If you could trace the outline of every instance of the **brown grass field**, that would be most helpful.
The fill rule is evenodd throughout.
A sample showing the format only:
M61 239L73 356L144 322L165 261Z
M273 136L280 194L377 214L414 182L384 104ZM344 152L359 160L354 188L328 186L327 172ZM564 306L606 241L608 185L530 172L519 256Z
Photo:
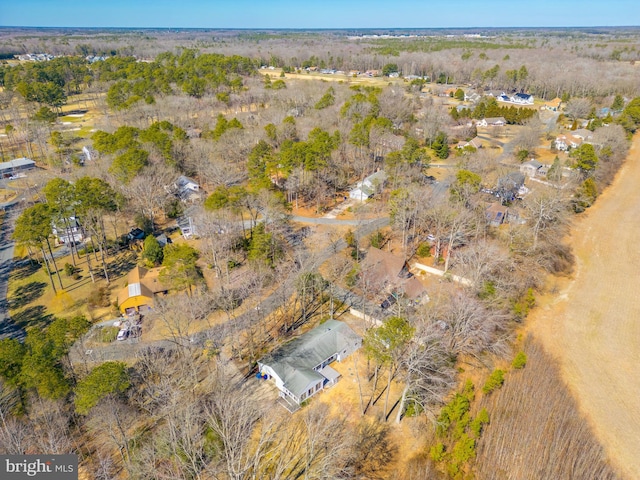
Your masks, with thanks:
M548 352L559 361L563 377L612 461L628 479L640 479L640 376L638 372L638 360L640 356L640 297L637 292L640 285L640 249L637 242L640 237L640 198L636 182L640 175L640 135L636 135L627 160L611 186L601 195L596 204L577 220L572 231L570 240L576 256L576 271L571 279L552 279L553 291L539 300L541 307L536 309L530 318L529 330L536 338L540 339Z
M361 76L355 77L347 75L332 74L324 74L316 72L306 72L304 73L286 73L283 80L292 79L313 80L331 82L341 82L354 85L358 84L383 87L392 84L404 84L405 82L403 78L371 77ZM273 81L280 79L281 68L275 68L274 70L266 69L260 69L259 73L263 75L269 75Z

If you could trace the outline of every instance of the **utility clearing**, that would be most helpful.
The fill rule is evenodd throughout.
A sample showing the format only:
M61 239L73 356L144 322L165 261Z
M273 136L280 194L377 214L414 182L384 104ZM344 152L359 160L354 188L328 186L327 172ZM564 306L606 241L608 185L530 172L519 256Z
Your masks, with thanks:
M539 307L531 314L528 328L560 363L563 377L613 463L627 479L640 479L640 376L638 372L640 356L640 240L640 192L637 187L640 176L640 134L636 134L628 158L611 185L598 199L595 205L579 218L573 227L570 240L576 256L576 268L572 279L552 279L553 292L539 299Z

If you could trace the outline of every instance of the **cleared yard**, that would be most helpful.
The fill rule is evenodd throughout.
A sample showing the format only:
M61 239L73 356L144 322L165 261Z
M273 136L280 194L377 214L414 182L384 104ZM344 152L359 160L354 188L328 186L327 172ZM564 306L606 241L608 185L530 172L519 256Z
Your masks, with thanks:
M555 285L554 292L539 300L540 307L533 312L529 326L531 331L560 362L564 378L592 425L596 434L613 462L628 479L640 479L640 377L638 373L640 354L640 267L640 249L638 242L640 235L640 197L636 182L640 175L640 135L636 134L627 160L611 187L606 190L593 207L577 220L570 239L573 246L577 262L575 274L572 279L554 279Z

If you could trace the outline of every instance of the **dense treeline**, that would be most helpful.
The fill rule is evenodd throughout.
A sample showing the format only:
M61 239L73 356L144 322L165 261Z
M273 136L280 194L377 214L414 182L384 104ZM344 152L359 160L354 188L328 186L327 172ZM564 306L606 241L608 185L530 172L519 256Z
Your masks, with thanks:
M70 319L59 318L41 326L41 329L30 329L23 343L13 339L0 339L0 376L3 384L1 393L9 395L9 408L2 401L4 395L0 395L0 416L10 410L16 412L24 411L28 406L27 397L34 391L42 400L58 400L69 395L75 378L70 373L68 353L73 343L87 331L90 325L89 321L83 317L74 317Z
M536 115L536 110L529 108L518 108L514 106L500 106L495 98L488 98L478 103L473 109L467 108L460 109L452 108L451 115L454 120L465 118L479 119L493 117L503 117L508 124L523 124L529 119Z
M230 57L218 54L199 54L194 50L184 50L179 56L168 52L158 55L154 62L139 62L130 57L126 58L113 57L102 62L96 62L95 74L97 79L103 81L115 81L108 91L107 102L111 108L118 109L126 107L142 99L151 104L154 100L154 95L161 93L171 93L173 84L191 96L199 99L209 91L222 96L231 92L237 92L243 86L242 77L256 72L253 60L235 55Z
M79 92L94 82L113 82L107 93L107 104L114 109L125 108L140 100L153 103L157 94L167 95L173 91L174 86L191 96L198 98L211 91L222 96L238 91L243 87L242 77L255 73L255 61L236 55L229 57L219 54L200 54L196 51L185 49L178 55L168 52L162 53L152 62L141 62L133 57L111 57L91 64L83 58L73 57L59 57L47 62L21 64L14 67L0 67L0 85L11 91L16 91L27 100L57 108L65 104L68 95Z
M0 67L0 86L4 87L9 91L17 91L26 101L32 101L52 107L58 108L65 104L68 95L80 92L82 87L91 81L91 75L87 63L84 59L71 57L60 57L47 62L24 64L13 67Z

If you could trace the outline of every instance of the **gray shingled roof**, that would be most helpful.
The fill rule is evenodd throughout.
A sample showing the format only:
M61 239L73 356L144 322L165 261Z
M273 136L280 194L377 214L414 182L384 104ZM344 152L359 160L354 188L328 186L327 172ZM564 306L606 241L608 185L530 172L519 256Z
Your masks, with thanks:
M299 337L285 344L260 361L261 364L268 365L282 379L285 388L298 398L306 391L311 383L326 378L315 370L320 364L360 338L349 326L342 322L331 319Z
M24 157L18 158L7 162L0 163L0 171L8 170L18 168L30 166L33 167L35 166L35 161Z
M533 159L521 164L524 165L529 165L537 169L539 169L541 166L542 168L542 163L541 163L534 159Z

